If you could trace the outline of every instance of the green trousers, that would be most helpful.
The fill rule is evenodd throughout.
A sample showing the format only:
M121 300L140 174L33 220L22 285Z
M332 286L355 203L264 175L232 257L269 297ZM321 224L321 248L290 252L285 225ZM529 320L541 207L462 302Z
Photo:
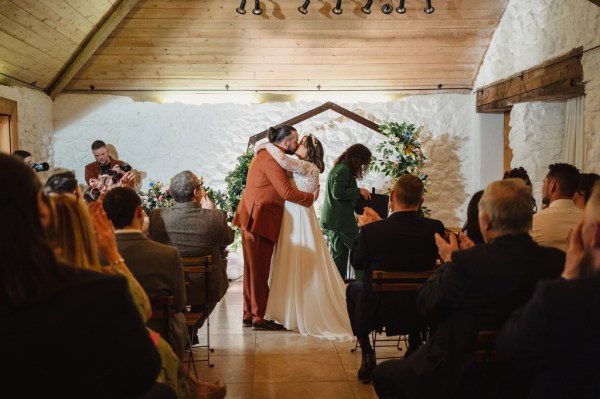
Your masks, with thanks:
M349 253L358 234L351 234L334 231L327 231L330 242L330 251L333 259L343 279L347 280ZM356 271L356 280L361 281L363 272L361 271Z

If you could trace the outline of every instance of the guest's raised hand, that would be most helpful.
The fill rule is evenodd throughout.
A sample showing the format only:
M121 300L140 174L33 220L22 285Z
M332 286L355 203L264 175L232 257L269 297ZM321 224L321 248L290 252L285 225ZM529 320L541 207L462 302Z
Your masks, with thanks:
M436 232L434 236L435 238L436 244L438 248L438 253L443 262L449 262L451 259L451 254L459 249L455 234L450 234L450 241L449 243L441 236Z
M368 200L372 199L371 198L371 194L370 191L364 188L360 188L360 195L364 198Z
M583 224L583 220L581 220L573 230L569 232L568 246L566 256L565 266L562 277L566 279L570 279L577 278L580 273L579 269L584 253L583 241L581 232Z
M461 249L467 249L472 247L476 245L475 244L464 232L459 232L460 248Z
M88 207L91 221L94 228L98 249L101 255L110 262L118 261L121 257L118 251L114 228L112 222L107 217L100 202L93 202L95 203L90 203Z

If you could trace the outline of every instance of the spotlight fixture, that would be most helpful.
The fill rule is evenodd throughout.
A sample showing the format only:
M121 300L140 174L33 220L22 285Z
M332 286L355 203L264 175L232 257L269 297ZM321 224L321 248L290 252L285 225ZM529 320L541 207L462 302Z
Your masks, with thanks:
M236 7L236 12L243 15L244 14L246 13L245 7L246 5L246 0L241 0L240 6L237 9Z
M259 0L255 0L255 5L253 10L252 11L254 15L259 15L263 13L263 11L260 7L260 2Z
M405 4L405 0L399 0L399 5L396 9L396 12L402 14L404 14L406 11Z
M381 10L384 14L388 15L392 13L393 10L393 6L390 1L390 3L386 3L382 5Z
M342 14L343 10L341 8L342 0L337 0L336 3L335 8L332 9L332 12L337 15L338 15Z
M373 1L374 0L368 0L366 4L361 8L362 12L366 14L370 14L371 12L370 8L371 8Z
M303 14L307 14L307 9L310 4L310 0L305 0L303 4L299 8L298 6L298 11Z
M431 0L426 0L426 8L424 9L425 13L429 14L433 13L435 9L434 8L431 4Z

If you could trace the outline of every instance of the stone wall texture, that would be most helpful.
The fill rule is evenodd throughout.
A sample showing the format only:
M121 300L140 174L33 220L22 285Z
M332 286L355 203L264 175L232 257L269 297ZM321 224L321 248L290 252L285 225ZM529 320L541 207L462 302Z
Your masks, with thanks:
M167 183L172 176L187 168L204 177L208 185L216 189L225 189L224 177L235 166L237 157L245 151L250 136L322 104L304 101L258 104L213 104L191 105L176 103L137 102L127 97L67 94L59 96L55 103L54 161L56 166L74 170L82 182L85 163L94 161L89 146L97 138L116 148L118 156L142 172L144 186L154 179ZM432 210L432 216L451 226L459 225L464 217L464 204L472 192L473 156L475 150L472 146L470 121L473 114L470 95L430 95L407 97L399 101L338 103L340 105L377 123L385 121L406 121L422 127L422 142L429 160L425 169L432 185L426 203ZM324 143L326 169L320 181L324 189L327 173L336 158L351 144L362 142L374 152L383 136L333 111L328 111L296 125L301 135L312 132ZM390 183L381 175L371 172L360 185L367 188L375 187L376 191L385 191Z
M585 108L586 172L600 172L600 47L600 8L586 0L553 1L541 0L511 0L494 35L474 86L478 88L500 80L581 46L585 51L582 61L586 91ZM546 103L518 104L511 113L511 124L510 143L514 156L511 167L525 166L534 182L534 193L539 197L540 186L548 164L560 161L562 140L564 128L564 104Z

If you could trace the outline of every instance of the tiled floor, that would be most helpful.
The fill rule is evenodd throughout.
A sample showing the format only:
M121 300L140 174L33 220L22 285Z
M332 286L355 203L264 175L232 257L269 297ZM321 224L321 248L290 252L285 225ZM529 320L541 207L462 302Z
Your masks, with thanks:
M215 368L208 368L206 361L196 361L199 377L204 380L211 381L222 379L226 382L228 389L227 399L264 399L271 398L294 399L298 398L321 399L362 399L377 398L371 385L366 385L357 380L356 374L361 358L360 352L351 353L354 343L342 343L303 336L295 332L256 332L249 328L242 327L242 282L233 282L224 298L210 316L211 347L216 351L210 355ZM194 348L195 358L199 360L206 357L206 348ZM199 331L200 343L206 343L206 332L205 327Z

